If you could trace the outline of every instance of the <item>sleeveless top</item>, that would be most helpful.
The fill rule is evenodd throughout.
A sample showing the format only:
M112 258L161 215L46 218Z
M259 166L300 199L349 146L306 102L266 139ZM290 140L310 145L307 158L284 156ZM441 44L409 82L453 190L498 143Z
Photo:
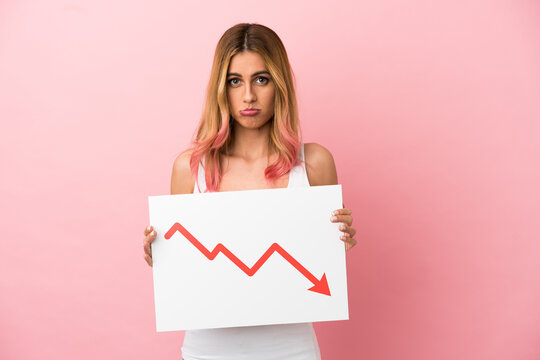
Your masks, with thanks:
M304 323L280 324L207 329L186 330L182 350L183 360L320 360L321 356L317 339L312 322ZM310 186L305 168L304 147L302 142L298 156L301 162L290 170L288 187ZM206 188L204 169L199 163L198 176L198 184L195 184L194 193L204 192Z

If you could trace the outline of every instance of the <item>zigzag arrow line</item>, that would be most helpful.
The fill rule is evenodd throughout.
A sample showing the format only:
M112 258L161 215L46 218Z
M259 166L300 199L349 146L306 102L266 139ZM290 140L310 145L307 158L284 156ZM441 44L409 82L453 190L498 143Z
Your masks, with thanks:
M302 274L310 281L315 285L307 290L331 296L325 273L319 280L287 252L277 243L273 243L255 264L250 268L245 264L221 243L217 244L211 252L201 243L187 230L179 223L177 221L167 232L165 235L165 239L170 239L177 230L186 238L202 253L210 260L214 260L217 255L221 252L243 271L249 276L253 276L262 266L274 252L278 253Z

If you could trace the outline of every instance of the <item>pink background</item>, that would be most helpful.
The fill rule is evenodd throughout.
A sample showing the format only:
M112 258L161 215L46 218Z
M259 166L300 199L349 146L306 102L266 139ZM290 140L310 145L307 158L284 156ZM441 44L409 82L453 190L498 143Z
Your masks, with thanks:
M522 360L540 358L540 35L540 4L535 1L324 1L220 2L186 5L179 1L4 1L0 3L0 73L2 253L0 267L0 359L179 359L183 332L155 333L152 272L143 260L142 233L148 222L147 196L168 194L173 158L187 146L199 118L216 42L226 29L239 22L257 22L273 28L284 41L296 76L304 141L321 143L334 153L346 205L353 209L358 244L347 256L351 320L316 324L323 359L461 359Z

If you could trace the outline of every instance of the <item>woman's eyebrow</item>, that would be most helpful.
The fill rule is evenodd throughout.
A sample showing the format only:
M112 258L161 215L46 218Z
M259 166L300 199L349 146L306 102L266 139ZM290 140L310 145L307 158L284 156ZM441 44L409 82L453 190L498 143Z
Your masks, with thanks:
M264 70L262 71L258 71L254 73L253 73L251 77L253 77L262 74L266 74L270 75L270 73L268 71ZM235 76L242 77L242 75L238 73L228 73L227 76Z

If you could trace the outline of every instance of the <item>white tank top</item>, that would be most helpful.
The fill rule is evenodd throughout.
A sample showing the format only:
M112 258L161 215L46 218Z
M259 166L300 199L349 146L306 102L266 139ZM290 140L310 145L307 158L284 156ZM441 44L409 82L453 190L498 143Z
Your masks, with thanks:
M312 322L302 323L267 325L209 329L186 330L182 350L183 360L321 360L321 355ZM298 156L302 163L293 168L290 173L288 187L310 186L305 168L304 147L302 142ZM198 175L198 181L199 189L195 183L194 193L204 192L206 188L204 167L199 164Z

